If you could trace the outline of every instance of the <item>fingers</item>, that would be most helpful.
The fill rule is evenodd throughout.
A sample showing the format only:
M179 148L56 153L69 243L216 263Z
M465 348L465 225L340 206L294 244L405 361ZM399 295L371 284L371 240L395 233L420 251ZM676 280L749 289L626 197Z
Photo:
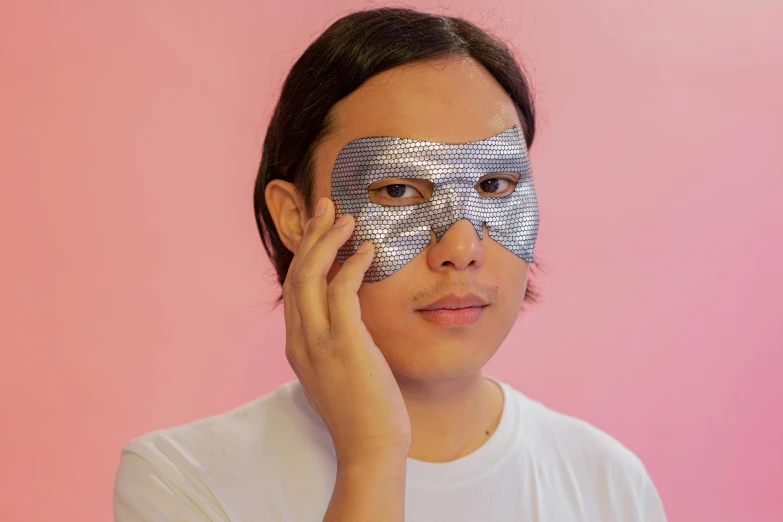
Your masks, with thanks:
M355 327L361 323L361 311L358 291L362 283L364 276L374 257L374 246L371 242L365 241L354 254L345 261L340 270L328 286L327 295L331 329L332 333L349 330Z
M305 233L292 265L291 282L300 318L305 332L313 341L329 333L329 310L327 296L327 275L335 260L339 248L347 241L353 230L353 217L345 215L334 224L334 206L330 200L323 198L326 204L323 214L314 216L307 224Z
M321 235L330 229L334 223L334 206L331 200L327 198L319 198L316 205L314 213L310 220L306 223L304 234L296 252L294 261L292 265L296 264L297 260L301 262L305 258L312 247L319 239ZM318 206L323 204L323 209Z
M295 333L298 337L302 331L303 322L299 308L297 296L301 287L305 282L306 277L299 274L298 270L307 252L320 235L317 230L329 227L324 225L334 218L327 215L327 209L325 203L322 210L317 204L313 217L306 224L303 237L297 250L288 268L285 280L282 286L287 339L292 339ZM311 319L311 323L315 323L316 319Z
M306 325L311 321L320 321L315 325L319 325L330 331L331 309L328 302L328 290L327 275L334 262L339 249L351 235L353 228L353 219L349 216L342 216L332 229L323 234L319 240L312 246L300 269L302 274L308 274L308 280L301 285L298 296L300 313Z
M287 327L287 338L299 337L304 346L317 350L336 331L352 331L361 325L361 311L358 295L358 291L374 256L374 246L369 242L363 243L358 251L344 262L331 282L327 283L327 276L334 263L339 250L351 236L355 225L353 217L346 214L334 223L334 204L326 198L320 198L319 203L323 202L322 214L317 212L306 225L304 235L292 262L284 286L284 293ZM316 354L302 354L308 357Z

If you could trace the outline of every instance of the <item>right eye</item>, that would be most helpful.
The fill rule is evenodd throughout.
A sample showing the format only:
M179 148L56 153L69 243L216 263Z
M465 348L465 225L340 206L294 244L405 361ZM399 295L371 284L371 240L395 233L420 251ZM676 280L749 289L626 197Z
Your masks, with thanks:
M415 197L416 196L423 197L419 191L414 187L410 185L400 184L393 184L382 187L378 190L383 194L391 198Z
M370 200L376 204L386 206L407 206L419 204L425 201L431 196L434 186L431 181L414 178L386 178L371 185L368 189Z

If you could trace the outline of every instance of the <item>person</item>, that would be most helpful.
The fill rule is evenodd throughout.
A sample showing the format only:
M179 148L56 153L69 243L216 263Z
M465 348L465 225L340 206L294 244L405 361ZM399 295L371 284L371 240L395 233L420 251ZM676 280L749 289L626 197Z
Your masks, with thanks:
M255 191L255 219L281 282L286 331L285 354L297 378L236 409L182 426L153 431L124 446L115 481L115 522L400 521L587 521L660 522L666 519L659 495L642 461L619 441L585 421L555 411L481 370L504 340L525 304L538 296L530 278L538 226L538 208L527 154L535 134L535 111L528 80L505 44L463 19L398 8L383 8L352 13L336 21L304 51L287 76L266 135Z

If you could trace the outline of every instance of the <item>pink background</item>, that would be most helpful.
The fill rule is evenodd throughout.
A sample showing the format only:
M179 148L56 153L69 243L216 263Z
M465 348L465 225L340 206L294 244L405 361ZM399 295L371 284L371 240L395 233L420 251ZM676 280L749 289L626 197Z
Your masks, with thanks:
M328 1L4 2L0 8L0 174L1 235L0 309L0 521L110 521L112 486L122 444L146 431L182 423L234 407L293 378L283 353L284 333L281 311L269 311L277 291L252 218L251 192L263 134L285 72L309 42L335 18L367 3ZM585 418L615 436L644 459L673 521L783 521L783 122L783 4L771 1L474 1L413 3L464 16L511 40L534 78L540 109L540 132L531 153L543 217L537 254L547 270L539 281L545 299L520 321L487 370L556 409Z

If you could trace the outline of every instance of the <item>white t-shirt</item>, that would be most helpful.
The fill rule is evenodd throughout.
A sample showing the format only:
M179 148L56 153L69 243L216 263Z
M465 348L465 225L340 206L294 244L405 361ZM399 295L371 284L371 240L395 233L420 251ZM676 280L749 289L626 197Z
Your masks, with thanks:
M334 448L327 427L311 408L298 381L290 381L270 393L231 411L175 428L154 431L130 442L124 449L115 482L115 522L291 522L322 521L332 494L336 471ZM584 421L554 411L494 378L504 391L504 405L497 429L479 449L452 462L430 463L408 458L405 503L405 522L492 522L509 521L542 522L662 522L666 520L660 498L640 459L617 440Z

